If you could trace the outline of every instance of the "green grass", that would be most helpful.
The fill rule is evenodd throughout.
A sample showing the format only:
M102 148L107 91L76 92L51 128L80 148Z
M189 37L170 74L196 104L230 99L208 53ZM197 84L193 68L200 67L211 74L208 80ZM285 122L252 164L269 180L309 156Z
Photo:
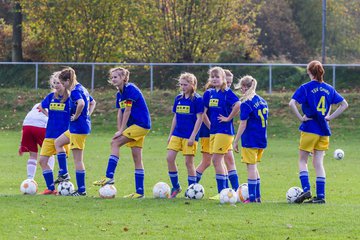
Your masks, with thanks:
M263 204L238 204L234 207L206 199L216 193L216 185L213 166L204 173L201 183L206 191L205 199L198 201L185 200L182 196L178 199L152 199L152 186L161 180L169 183L166 161L166 142L171 120L171 106L176 92L156 91L152 94L144 92L151 112L153 125L152 130L146 139L144 148L145 180L145 199L133 200L124 199L121 197L134 191L134 168L129 149L125 148L121 150L121 158L115 176L118 193L116 199L106 200L98 198L98 189L90 184L104 175L110 148L109 143L115 129L116 113L114 107L114 90L96 91L93 94L98 104L93 116L93 132L88 138L85 152L86 180L89 197L79 198L48 196L25 196L20 194L19 185L26 177L26 156L21 157L17 156L17 150L20 140L21 123L27 111L47 94L47 90L0 89L0 169L1 239L139 239L221 239L225 238L240 239L358 239L359 228L357 222L360 215L360 184L356 176L360 171L359 157L356 150L360 143L360 108L360 96L354 93L344 94L350 106L340 118L331 123L333 131L329 150L325 158L325 166L327 174L326 196L327 204L315 206L286 204L285 192L292 186L299 186L297 162L298 123L291 114L288 105L292 93L262 94L269 103L270 113L268 133L269 144L259 168L262 181ZM185 188L187 180L184 158L179 154L177 159L181 185ZM246 170L244 165L240 163L240 156L235 154L240 182L246 182ZM332 152L337 148L342 148L345 152L345 160L337 161L332 158ZM40 191L46 187L39 167L36 177ZM310 163L309 167L312 186L314 191L315 172ZM69 169L75 183L72 156L69 161ZM196 163L200 162L201 154L197 154Z
M147 137L144 149L144 159L146 175L145 186L146 199L132 200L122 199L123 195L134 191L133 165L128 148L121 151L121 159L116 172L116 186L118 190L117 198L109 200L100 199L97 192L98 188L91 186L91 182L103 176L105 171L111 134L98 132L94 128L94 133L88 138L85 159L87 174L86 179L89 197L83 198L48 196L25 196L20 194L19 185L26 176L26 156L20 157L16 154L21 132L7 131L0 131L0 202L2 209L0 216L3 222L0 228L3 239L59 239L63 238L78 239L109 239L114 238L135 239L139 238L152 239L217 239L230 237L236 239L358 239L358 228L356 223L360 212L360 184L356 177L360 169L358 156L355 151L359 144L359 137L352 136L351 140L333 137L330 149L325 157L325 162L327 173L327 204L314 206L286 204L285 193L290 186L299 186L297 163L297 136L287 138L274 136L269 137L269 147L266 151L261 166L263 204L238 204L234 207L205 199L216 194L216 185L212 166L205 172L201 182L206 190L206 198L199 201L186 200L182 196L178 199L152 199L152 186L159 181L169 182L166 164L166 138L152 133ZM180 154L177 159L182 186L186 187L186 172L183 158ZM346 155L344 160L336 161L331 156L334 149L338 147L344 149ZM245 166L239 162L239 155L236 155L241 183L246 181L246 173ZM40 190L46 188L39 167L36 177ZM72 157L69 162L69 171L74 176ZM310 168L311 180L314 184L314 170ZM196 163L200 162L200 153L196 158Z

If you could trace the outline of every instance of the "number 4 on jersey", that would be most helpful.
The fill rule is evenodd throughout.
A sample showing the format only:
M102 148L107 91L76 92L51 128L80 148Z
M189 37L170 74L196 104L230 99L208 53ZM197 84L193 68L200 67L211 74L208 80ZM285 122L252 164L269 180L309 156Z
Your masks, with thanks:
M317 107L317 111L321 112L323 116L325 115L326 111L325 96L322 96L319 101Z

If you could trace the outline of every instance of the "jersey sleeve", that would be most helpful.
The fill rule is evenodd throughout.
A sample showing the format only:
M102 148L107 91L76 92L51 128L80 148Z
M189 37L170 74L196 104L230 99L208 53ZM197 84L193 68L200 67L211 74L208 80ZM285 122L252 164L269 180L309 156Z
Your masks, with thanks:
M205 112L204 111L204 103L202 98L201 97L197 97L199 98L196 98L195 111L196 114L201 113Z
M116 108L119 109L120 108L121 94L118 92L116 95Z
M176 113L177 101L178 101L178 97L179 96L175 97L173 106L172 111L174 113Z
M226 97L227 103L231 106L233 106L237 101L238 103L239 99L235 94L233 91L229 90L227 94L227 99Z
M71 96L70 97L73 102L77 102L79 99L83 99L80 91L78 90L74 90L71 92Z
M296 100L299 104L303 104L306 100L306 91L304 87L302 86L300 86L295 92L292 97L292 99Z
M203 100L204 107L209 108L210 93L211 92L207 91L204 93Z
M332 104L337 104L343 101L344 99L334 88L334 93L332 101Z
M49 94L45 97L41 103L41 107L45 109L49 109L50 104L53 94L54 93L51 93Z
M247 102L245 102L241 104L240 107L240 120L246 120L248 119L250 114L252 110L250 106L249 106Z

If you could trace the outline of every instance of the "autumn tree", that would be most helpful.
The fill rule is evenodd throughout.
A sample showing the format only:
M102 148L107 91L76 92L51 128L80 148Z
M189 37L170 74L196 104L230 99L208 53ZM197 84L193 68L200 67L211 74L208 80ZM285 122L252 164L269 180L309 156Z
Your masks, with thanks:
M79 1L75 0L59 1L37 0L21 0L23 10L26 15L27 19L26 23L31 31L32 37L43 43L40 47L46 61L66 61L83 62L110 61L114 59L121 43L115 40L122 34L121 22L123 19L124 6L118 1L85 0Z

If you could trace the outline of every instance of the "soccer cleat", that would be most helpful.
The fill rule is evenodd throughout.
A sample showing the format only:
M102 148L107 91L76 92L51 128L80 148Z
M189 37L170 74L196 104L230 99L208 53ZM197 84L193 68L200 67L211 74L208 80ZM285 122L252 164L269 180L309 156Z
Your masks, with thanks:
M257 198L256 201L257 203L261 203L261 198Z
M305 201L306 200L311 198L312 196L311 197L311 192L309 191L305 192L303 192L295 199L294 203L298 203L299 204Z
M136 193L132 193L132 194L127 195L122 198L136 199L145 198L145 196L141 194Z
M212 197L209 197L209 200L220 200L220 194L218 194Z
M87 194L88 193L84 192L75 191L73 192L68 196L86 196Z
M61 182L68 181L70 180L70 176L69 173L65 173L67 174L59 175L58 174L58 178L54 181L54 184L59 184Z
M39 194L44 195L58 195L58 194L56 190L52 190L46 189L41 193Z
M324 204L326 203L325 199L321 198L313 197L315 198L313 198L309 200L304 202L304 203L315 204Z
M103 179L96 181L93 182L93 185L98 186L113 185L115 182L113 178L103 178Z
M245 204L251 203L249 199L248 199L243 202Z
M180 187L178 188L173 188L171 189L171 193L169 197L170 198L176 198L176 197L182 190L182 188Z

